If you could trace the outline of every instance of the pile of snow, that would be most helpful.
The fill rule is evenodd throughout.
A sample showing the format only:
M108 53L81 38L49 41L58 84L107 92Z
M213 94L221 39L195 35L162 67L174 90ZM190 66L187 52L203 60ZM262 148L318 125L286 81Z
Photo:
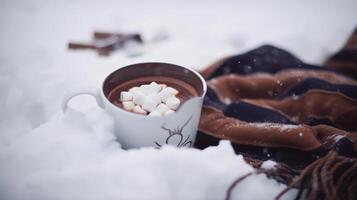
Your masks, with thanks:
M198 70L219 58L227 55L240 53L266 43L277 45L294 53L305 61L319 64L330 54L339 49L356 25L357 13L355 0L333 1L322 0L290 2L282 0L258 1L240 1L234 0L212 1L203 0L193 1L142 1L136 0L128 1L110 0L106 1L66 0L62 1L46 0L3 0L0 4L0 24L1 28L0 47L0 199L172 199L223 199L228 186L235 178L252 170L239 156L234 155L232 148L226 143L201 151L193 149L177 149L169 146L159 150L152 148L124 151L113 135L113 120L97 107L93 99L84 96L73 99L69 105L87 114L83 116L74 110L64 115L59 111L62 98L69 88L85 86L99 86L107 74L119 67L138 62L161 61L191 67ZM115 52L111 57L99 57L94 51L68 51L66 45L69 40L90 40L90 35L94 29L143 33L145 46L128 45L125 50ZM233 197L241 199L271 199L283 186L260 175L249 178L235 189Z
M221 142L219 146L208 148L203 151L188 148L180 149L170 146L166 146L161 149L149 148L137 149L128 151L122 150L116 141L113 132L113 120L103 111L91 111L88 115L83 115L75 111L69 110L65 115L58 113L46 123L18 138L7 141L11 144L0 146L1 171L0 192L2 199L108 199L221 199L225 196L227 188L238 177L252 171L252 167L245 163L241 156L236 156L228 141ZM251 178L239 185L239 192L234 192L234 197L246 199L261 199L266 197L273 198L284 186L267 179L264 175L259 175ZM265 192L256 194L252 193L256 187L264 187Z

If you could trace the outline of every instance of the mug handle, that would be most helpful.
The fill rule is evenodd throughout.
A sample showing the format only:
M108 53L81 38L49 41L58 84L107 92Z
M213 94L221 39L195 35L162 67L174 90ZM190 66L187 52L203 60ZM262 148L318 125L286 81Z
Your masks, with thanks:
M101 98L100 91L99 89L91 87L86 87L88 88L82 88L74 89L68 92L64 97L62 101L62 111L65 113L69 106L68 105L68 104L71 99L77 96L82 95L88 95L93 96L96 100L98 106L102 108L104 108L103 102Z

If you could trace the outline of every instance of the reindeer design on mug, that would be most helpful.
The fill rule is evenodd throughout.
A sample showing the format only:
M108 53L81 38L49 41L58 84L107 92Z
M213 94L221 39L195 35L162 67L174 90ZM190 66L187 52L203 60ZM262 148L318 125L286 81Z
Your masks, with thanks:
M190 140L190 136L186 136L188 137L184 140L183 141L184 137L182 133L182 132L185 127L190 121L192 119L192 115L181 127L179 126L174 129L166 128L164 123L161 127L161 128L166 131L167 131L169 135L168 136L166 139L165 144L175 144L175 141L178 141L176 145L178 146L176 147L188 147L192 146L192 141ZM160 147L163 145L156 142L154 143L158 146L156 147Z

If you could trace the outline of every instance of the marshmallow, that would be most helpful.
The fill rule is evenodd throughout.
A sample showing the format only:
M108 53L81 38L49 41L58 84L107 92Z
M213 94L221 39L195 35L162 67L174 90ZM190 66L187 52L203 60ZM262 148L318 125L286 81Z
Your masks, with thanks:
M140 88L141 92L142 92L146 95L150 94L151 92L152 94L151 90L151 86L149 85L144 84L146 85L141 85Z
M158 105L156 109L156 110L162 114L163 114L169 110L169 106L168 108L167 105L166 105L162 103Z
M127 101L131 101L133 98L133 96L131 92L122 91L120 94L120 99L122 102Z
M156 108L157 104L155 100L149 98L145 98L144 102L142 106L143 109L149 112L151 112Z
M159 85L161 88L161 90L166 88L168 86L165 84L159 84Z
M174 111L173 110L169 110L167 111L163 114L164 116L174 113Z
M139 90L135 90L132 94L133 94L133 102L138 105L142 106L144 104L145 98L145 94L143 93Z
M148 113L139 106L135 106L133 109L133 112L140 114L146 114Z
M147 95L145 99L151 99L156 102L156 106L157 105L161 103L161 99L159 95L157 93L153 93L148 95Z
M152 93L156 93L160 92L162 88L161 87L160 85L155 82L151 82L150 85L150 90Z
M129 89L129 92L133 93L134 92L139 90L139 87L133 87Z
M170 87L168 87L164 89L159 93L159 95L161 99L161 101L165 103L168 98L174 96L174 95L170 89L167 89Z
M162 116L161 112L160 112L156 110L153 110L155 111L150 112L148 116Z
M178 98L174 97L169 97L166 102L167 107L168 107L173 110L176 110L180 104L180 100Z
M133 109L135 106L135 104L131 101L126 101L122 103L124 109L129 111L133 110Z
M124 109L140 114L145 114L149 113L149 116L158 116L167 115L172 113L178 108L180 104L180 100L176 96L179 92L175 88L169 87L165 84L159 84L155 82L151 82L150 84L144 84L138 87L133 87L128 90L130 91L124 91L120 93L120 99L122 102Z
M168 88L164 88L169 91L170 91L170 93L174 94L172 95L177 95L179 93L178 90L175 89L171 87L166 87Z

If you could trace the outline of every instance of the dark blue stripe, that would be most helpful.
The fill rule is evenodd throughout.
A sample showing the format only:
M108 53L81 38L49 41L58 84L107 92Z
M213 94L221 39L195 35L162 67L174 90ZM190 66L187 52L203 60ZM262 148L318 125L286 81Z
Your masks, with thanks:
M266 122L275 123L296 124L282 114L276 111L240 101L237 101L228 105L227 105L220 101L216 93L210 88L208 88L204 101L204 105L211 106L215 107L223 112L225 116L235 118L243 121L250 122Z
M281 49L269 45L265 45L256 49L243 54L231 57L224 61L208 79L216 77L227 74L242 74L242 75L255 73L259 72L274 73L286 69L296 68L294 69L306 69L317 70L332 71L338 73L336 70L318 66L306 64L301 61L297 58L291 54Z
M211 106L212 106L220 110L222 110L227 106L222 102L220 101L217 95L214 90L209 87L207 87L207 91L205 96L204 99L204 105Z
M237 118L243 121L250 122L259 122L263 123L267 122L272 123L295 124L297 124L293 122L288 118L282 114L278 112L251 104L245 102L237 101L236 102L229 104L222 112L226 115L225 116Z

